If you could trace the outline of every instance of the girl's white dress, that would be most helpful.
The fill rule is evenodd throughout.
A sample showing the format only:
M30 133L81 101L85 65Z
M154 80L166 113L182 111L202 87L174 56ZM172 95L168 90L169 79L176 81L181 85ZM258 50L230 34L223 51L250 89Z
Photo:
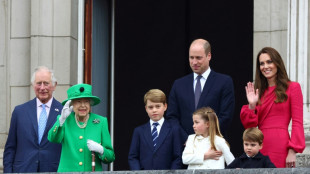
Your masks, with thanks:
M234 156L233 155L230 151L230 149L226 143L225 139L221 137L217 136L215 136L215 146L218 151L222 151L222 156L217 160L210 159L204 160L204 153L208 151L211 147L211 143L209 138L210 136L206 137L206 138L200 135L197 135L193 134L188 137L185 148L182 155L182 159L184 164L188 165L188 169L224 169L225 167L225 160L227 165L228 165L234 160Z

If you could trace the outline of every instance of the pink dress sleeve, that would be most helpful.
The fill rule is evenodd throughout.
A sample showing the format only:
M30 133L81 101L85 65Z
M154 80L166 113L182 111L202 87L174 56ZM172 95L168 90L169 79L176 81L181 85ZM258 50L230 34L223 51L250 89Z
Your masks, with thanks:
M258 125L258 115L256 114L257 112L255 107L255 110L251 110L248 105L244 105L241 109L240 118L243 125L245 129L252 127L257 127Z
M303 124L303 100L301 88L299 84L300 83L292 82L291 83L289 87L290 87L290 93L288 97L290 97L290 108L291 112L292 122L291 138L289 141L288 148L290 148L294 149L297 153L302 153L305 148L305 138Z

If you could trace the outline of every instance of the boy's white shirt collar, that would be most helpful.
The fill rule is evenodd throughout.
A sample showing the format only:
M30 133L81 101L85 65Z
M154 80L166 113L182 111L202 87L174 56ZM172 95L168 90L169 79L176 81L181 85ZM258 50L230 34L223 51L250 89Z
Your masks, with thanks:
M163 116L159 121L156 122L159 123L159 125L155 128L157 128L158 136L160 133L160 131L165 119L164 118ZM150 119L151 132L153 128L153 123L156 121L154 121Z
M248 158L254 158L258 153L251 157L250 155L249 157L247 153L245 153Z
M164 121L164 117L163 117L158 121L156 122L160 124L158 125L161 126L162 126ZM150 124L152 128L153 124L155 121L154 121L150 119Z

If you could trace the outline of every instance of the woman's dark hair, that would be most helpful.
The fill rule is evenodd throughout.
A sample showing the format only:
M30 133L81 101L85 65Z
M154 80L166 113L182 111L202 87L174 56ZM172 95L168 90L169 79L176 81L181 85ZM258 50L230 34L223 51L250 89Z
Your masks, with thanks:
M258 53L256 63L256 70L255 81L254 85L255 89L259 89L259 103L261 103L261 98L265 91L268 87L268 83L267 79L262 73L260 70L260 65L259 58L261 54L268 54L270 57L272 61L276 66L277 68L277 72L275 81L276 85L275 91L276 97L275 101L276 103L280 103L286 101L288 97L286 93L287 87L288 89L288 84L290 81L287 74L283 61L278 51L273 48L269 47L265 47Z

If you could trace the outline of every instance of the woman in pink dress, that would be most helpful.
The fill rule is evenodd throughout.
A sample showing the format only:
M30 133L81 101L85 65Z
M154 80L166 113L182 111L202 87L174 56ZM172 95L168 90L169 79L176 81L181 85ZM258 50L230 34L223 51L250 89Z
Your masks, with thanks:
M269 47L265 47L257 54L255 83L249 82L245 88L247 99L249 104L242 107L240 116L242 124L245 128L258 127L263 133L265 137L263 142L263 146L261 153L269 156L271 160L277 168L295 167L296 157L296 153L302 153L305 147L305 140L303 124L303 99L301 89L299 83L290 81L287 74L283 61L279 53L273 48ZM288 126L292 119L292 126L291 135L289 135Z

